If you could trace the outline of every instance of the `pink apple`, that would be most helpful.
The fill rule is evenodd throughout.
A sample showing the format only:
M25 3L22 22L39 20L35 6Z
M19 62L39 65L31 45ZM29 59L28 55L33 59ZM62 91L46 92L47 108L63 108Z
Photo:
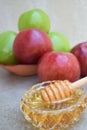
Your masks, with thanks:
M19 33L16 37L15 42L14 40L13 50L16 57L19 62L25 64L32 64L37 63L39 59L43 54L47 52L52 51L52 44L50 39L46 33L40 30L36 29L29 29L31 30L26 30L19 32Z
M51 52L44 54L40 60L38 64L38 75L41 80L41 81L54 80L68 80L72 82L78 79L79 79L80 75L80 67L79 63L77 59L72 53L56 52Z
M81 43L80 43L74 47L71 51L77 58L80 64L81 70L81 75L83 76L87 76L87 42L83 42Z

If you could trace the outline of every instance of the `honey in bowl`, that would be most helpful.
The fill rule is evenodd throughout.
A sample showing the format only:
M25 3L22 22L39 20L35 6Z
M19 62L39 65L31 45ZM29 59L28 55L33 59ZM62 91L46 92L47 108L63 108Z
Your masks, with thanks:
M26 120L32 123L32 125L40 129L47 130L59 130L57 129L63 130L70 127L76 122L80 119L80 117L86 106L87 101L87 97L83 88L80 87L75 89L74 93L70 96L66 98L58 100L51 101L53 102L47 101L47 102L43 100L41 92L53 81L47 81L49 82L44 82L36 85L26 91L22 98L20 107L21 107L22 114L23 113Z

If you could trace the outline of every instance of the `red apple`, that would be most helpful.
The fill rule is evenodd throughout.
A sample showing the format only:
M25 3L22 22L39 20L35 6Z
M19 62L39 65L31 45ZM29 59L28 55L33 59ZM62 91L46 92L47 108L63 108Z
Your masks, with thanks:
M31 30L26 30L19 32L19 34L17 35L15 40L14 41L13 50L16 57L19 62L25 64L32 64L37 63L39 59L43 54L47 52L52 51L52 44L50 39L46 33L40 30L36 29L29 29Z
M79 79L80 75L80 67L79 63L77 59L72 53L56 52L51 52L44 54L40 60L38 64L38 75L41 80L41 81L54 80L68 80L72 82L78 79Z
M81 75L83 76L87 76L87 42L82 42L84 43L80 43L74 47L71 51L77 58L80 64L81 70Z

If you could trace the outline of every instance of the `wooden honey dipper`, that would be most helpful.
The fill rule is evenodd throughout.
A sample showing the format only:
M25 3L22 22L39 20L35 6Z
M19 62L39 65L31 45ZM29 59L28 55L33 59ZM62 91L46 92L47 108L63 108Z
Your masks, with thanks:
M51 82L51 84L50 82L48 86L41 90L41 96L43 100L43 101L47 102L51 102L59 100L66 98L70 96L74 93L75 89L82 86L83 85L87 84L87 77L85 77L81 79L72 83L71 84L68 80L60 81L62 80L57 80Z

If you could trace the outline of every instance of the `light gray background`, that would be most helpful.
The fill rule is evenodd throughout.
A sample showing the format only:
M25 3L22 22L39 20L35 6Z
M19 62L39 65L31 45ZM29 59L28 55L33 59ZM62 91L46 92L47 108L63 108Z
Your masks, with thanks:
M30 9L35 8L40 8L47 12L50 17L51 21L51 31L57 31L63 33L69 39L71 46L73 46L80 42L85 41L87 40L87 1L85 0L0 0L0 32L3 32L8 30L12 30L18 32L17 27L17 23L19 15L23 12ZM36 83L40 82L38 78L36 76L28 77L22 77L16 76L7 72L4 70L0 69L0 130L31 130L35 129L30 126L32 125L28 125L25 121L20 111L20 107L19 109L21 97L27 88L31 86ZM83 130L81 129L87 130L87 110L86 110L82 118L78 124L74 126L73 130Z

